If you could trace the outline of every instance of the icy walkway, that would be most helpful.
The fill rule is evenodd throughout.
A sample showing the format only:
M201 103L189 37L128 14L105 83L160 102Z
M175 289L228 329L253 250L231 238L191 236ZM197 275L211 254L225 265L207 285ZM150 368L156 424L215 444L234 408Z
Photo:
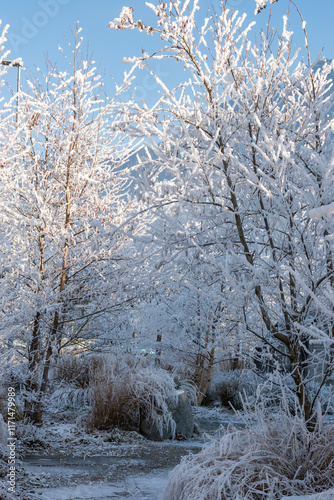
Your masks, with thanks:
M148 474L135 474L119 482L111 483L105 482L93 484L80 485L69 487L50 488L41 490L36 498L43 500L104 500L126 498L136 500L157 500L165 487L167 483L167 479L168 471L153 472Z
M222 425L226 426L232 423L241 424L231 412L222 412L217 409L200 408L195 410L195 417L201 431L201 435L185 441L167 441L160 443L140 439L108 446L104 443L99 445L97 441L85 446L85 441L92 440L90 434L81 438L77 442L83 441L83 445L78 447L66 443L75 430L68 424L61 424L57 429L63 436L64 444L63 453L55 446L53 453L32 453L25 456L24 460L26 472L32 477L40 478L40 487L31 488L29 492L31 499L52 500L104 500L126 498L136 500L157 500L167 484L168 474L180 461L183 455L199 452L206 438L204 433L211 435ZM52 427L49 432L56 432Z

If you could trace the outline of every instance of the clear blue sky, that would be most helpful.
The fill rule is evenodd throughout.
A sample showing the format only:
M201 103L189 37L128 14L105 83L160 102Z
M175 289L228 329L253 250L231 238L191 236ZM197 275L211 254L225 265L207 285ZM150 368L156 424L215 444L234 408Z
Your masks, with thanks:
M142 47L148 52L157 47L155 38L133 30L122 32L107 29L107 23L117 17L123 5L134 7L135 19L141 19L148 23L155 17L145 5L146 0L2 0L0 8L0 18L4 24L10 24L7 46L11 51L11 58L21 57L25 67L34 71L35 66L43 68L46 51L52 61L62 62L57 45L65 46L64 34L69 34L69 27L74 28L77 18L83 30L81 34L94 53L95 62L100 63L100 72L105 74L108 88L111 88L111 76L120 84L125 67L121 61L124 56L140 55ZM334 0L296 0L306 20L310 42L312 57L315 58L319 51L324 48L323 56L334 59ZM259 28L263 25L267 18L267 9L257 16L253 16L255 5L254 0L228 0L228 6L248 14L249 22L255 19ZM154 83L147 73L141 72L137 81L139 97L149 100L156 89ZM288 0L279 0L273 7L273 23L280 27L282 16L286 11ZM298 45L303 45L303 34L300 28L300 21L293 9L291 19L295 33L294 41ZM156 71L170 83L177 83L178 75L158 64ZM219 0L200 0L201 12L206 12L210 5L219 6ZM8 78L12 85L15 81L15 69L10 69Z

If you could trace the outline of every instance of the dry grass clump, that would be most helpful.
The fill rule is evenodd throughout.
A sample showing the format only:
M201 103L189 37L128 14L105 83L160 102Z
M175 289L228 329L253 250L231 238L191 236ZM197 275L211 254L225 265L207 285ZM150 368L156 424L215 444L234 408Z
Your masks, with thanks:
M102 363L100 355L82 355L64 354L58 359L56 367L54 369L55 375L55 379L60 382L73 385L82 389L85 389L89 387L91 377L93 372L95 372L99 365Z
M173 377L163 369L144 366L135 360L125 359L118 360L112 356L107 356L102 364L95 373L95 379L91 385L91 403L92 409L90 426L94 428L106 428L114 426L125 429L140 430L140 422L145 418L152 418L156 423L158 428L162 434L164 424L176 427L168 408L168 402L176 402L177 398Z
M254 500L279 500L284 495L307 495L328 490L334 486L334 424L323 427L320 423L314 432L309 432L302 418L284 413L273 415L258 411L255 415L257 422L247 422L246 429L227 431L218 439L206 445L199 454L185 457L172 473L161 500Z

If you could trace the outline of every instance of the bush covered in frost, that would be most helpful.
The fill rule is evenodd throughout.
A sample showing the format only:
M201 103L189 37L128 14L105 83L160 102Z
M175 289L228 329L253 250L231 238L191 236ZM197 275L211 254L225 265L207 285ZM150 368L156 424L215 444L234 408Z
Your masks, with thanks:
M89 406L90 402L90 392L89 388L85 389L81 388L61 385L44 398L44 405L49 411L57 413L68 410L72 410L81 408Z
M263 382L263 376L261 377L249 369L238 370L222 371L216 374L211 383L208 395L208 399L212 401L220 401L223 406L229 407L231 406L237 410L241 410L243 406L243 402L246 397L248 405L255 407L261 399L266 405L276 409L280 404L284 391L284 397L288 403L290 410L294 408L294 399L293 390L288 390L293 388L293 381L291 375L287 374L282 383L282 374L269 373L265 374L267 380ZM317 384L311 382L308 386L310 395L313 399L316 395L324 413L334 413L334 405L333 382L322 386L320 392Z
M311 432L307 429L304 419L285 410L274 414L262 407L256 409L254 414L249 413L244 419L246 425L245 429L239 430L234 429L226 430L220 437L205 445L200 454L184 457L181 462L171 473L168 483L161 500L279 500L284 495L305 495L324 491L334 486L334 425L323 426L320 419L315 431Z
M91 384L91 426L95 428L104 428L115 426L125 429L139 430L142 419L147 418L153 419L161 433L164 425L176 428L167 404L177 402L177 394L173 377L165 370L155 367L145 366L135 358L119 359L111 355L103 358L103 362L99 367Z
M53 381L73 386L84 389L88 388L89 386L92 375L101 363L104 356L94 354L84 355L74 355L69 353L64 355L63 355L58 359L55 367L53 367Z
M94 354L88 355L75 355L70 353L66 353L59 357L51 367L51 374L49 387L43 398L43 406L48 412L55 413L60 413L69 410L76 410L90 405L90 383L99 366L102 362L103 356Z
M242 408L242 395L251 396L256 393L257 388L261 380L252 371L247 369L243 370L236 369L236 370L218 372L211 383L208 395L208 399L212 401L220 401L223 406L230 407L231 404L237 410Z

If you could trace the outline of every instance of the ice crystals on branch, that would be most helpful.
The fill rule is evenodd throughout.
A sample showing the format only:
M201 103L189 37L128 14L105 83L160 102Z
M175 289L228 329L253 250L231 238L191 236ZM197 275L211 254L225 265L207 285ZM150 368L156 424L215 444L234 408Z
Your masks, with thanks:
M185 0L182 4L178 1L173 2L168 5L167 2L162 2L157 6L147 2L146 6L153 10L158 19L157 20L157 24L158 28L146 25L140 20L134 22L133 11L133 7L123 7L119 18L115 19L108 24L108 28L118 29L132 29L136 28L140 31L144 31L149 34L153 34L155 32L159 33L162 40L168 40L175 37L179 30L189 37L195 24L194 16L198 9L199 11L198 0L194 0L192 8L187 12L189 1Z
M115 19L108 24L108 28L111 29L121 30L126 29L134 29L136 28L140 31L144 31L147 33L151 33L154 31L152 27L147 26L140 20L134 23L134 18L133 13L134 9L131 7L123 7L121 12L120 17Z
M262 10L266 8L268 0L255 0L256 4L255 14L257 14L261 12ZM269 0L269 2L271 5L279 0Z
M127 28L133 24L134 17L133 14L134 9L131 7L123 7L119 18L116 18L108 24L108 28L111 29L121 30Z
M146 6L152 9L156 15L160 18L158 22L158 25L162 26L164 23L164 22L168 17L168 15L166 11L167 7L167 3L166 2L162 2L160 5L156 6L148 2L146 2Z
M288 30L287 27L288 22L288 18L287 16L283 16L283 33L282 33L284 38L285 38L288 42L293 34L293 32Z

